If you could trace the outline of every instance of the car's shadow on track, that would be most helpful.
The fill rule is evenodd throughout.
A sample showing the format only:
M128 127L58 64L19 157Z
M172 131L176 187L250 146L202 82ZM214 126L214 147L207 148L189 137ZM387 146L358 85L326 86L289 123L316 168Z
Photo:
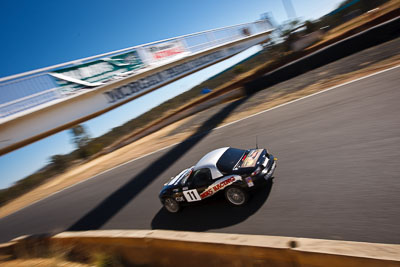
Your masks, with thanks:
M204 203L186 207L176 214L171 214L163 208L160 209L151 222L151 228L154 229L179 230L186 231L203 231L222 228L241 223L259 210L267 200L272 189L273 181L267 183L267 185L252 192L251 197L246 205L239 207L233 207L227 203L222 194Z
M175 146L168 151L164 153L147 167L140 171L122 186L107 196L95 207L86 214L80 218L67 229L69 231L79 231L100 229L105 224L130 202L149 185L153 182L165 171L172 165L187 153L202 140L210 134L212 129L216 128L222 122L236 109L241 105L247 101L248 97L245 97L228 104L215 114L210 117L190 136L185 140Z

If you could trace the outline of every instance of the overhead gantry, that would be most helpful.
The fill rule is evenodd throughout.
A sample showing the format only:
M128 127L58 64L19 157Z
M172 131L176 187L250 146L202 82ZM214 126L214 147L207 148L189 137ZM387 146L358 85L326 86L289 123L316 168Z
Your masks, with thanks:
M168 39L116 51L16 75L11 76L0 79L0 155L8 152L95 117L183 77L226 59L254 45L265 42L273 29L270 23L266 20L220 28Z

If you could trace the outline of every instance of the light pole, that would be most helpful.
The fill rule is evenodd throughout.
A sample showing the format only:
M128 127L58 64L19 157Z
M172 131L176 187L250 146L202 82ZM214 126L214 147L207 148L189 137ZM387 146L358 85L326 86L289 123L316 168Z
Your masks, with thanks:
M282 0L283 4L287 14L289 20L292 19L296 18L296 14L293 6L291 0Z

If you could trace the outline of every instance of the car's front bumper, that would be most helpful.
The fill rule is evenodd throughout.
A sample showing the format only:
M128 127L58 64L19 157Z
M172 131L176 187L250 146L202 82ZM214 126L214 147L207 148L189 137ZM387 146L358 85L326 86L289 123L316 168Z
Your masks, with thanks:
M251 177L249 177L246 179L250 178L252 183L250 185L249 182L247 181L250 187L256 186L255 187L261 186L266 184L266 181L270 180L272 178L277 165L276 160L272 155L269 155L269 160L266 167L264 169L259 175Z
M272 177L276 167L276 162L274 158L272 164L270 167L265 175L264 174L264 179L267 180L271 178Z
M270 179L272 177L276 167L276 157L275 159L273 155L268 155L268 160L266 164L264 165L265 167L262 171L260 175L258 175L262 177L266 180Z

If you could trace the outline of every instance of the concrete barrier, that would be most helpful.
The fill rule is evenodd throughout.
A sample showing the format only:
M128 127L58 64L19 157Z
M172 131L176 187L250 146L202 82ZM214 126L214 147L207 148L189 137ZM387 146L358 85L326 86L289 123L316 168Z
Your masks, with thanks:
M161 230L106 230L104 231L70 232L62 233L52 237L41 236L33 237L24 237L14 240L11 245L13 252L33 250L37 256L37 251L47 251L49 247L56 247L68 252L70 258L84 262L90 261L91 255L102 253L118 258L127 265L154 266L234 266L380 266L400 266L400 245L395 245L357 242L271 236L185 232Z

